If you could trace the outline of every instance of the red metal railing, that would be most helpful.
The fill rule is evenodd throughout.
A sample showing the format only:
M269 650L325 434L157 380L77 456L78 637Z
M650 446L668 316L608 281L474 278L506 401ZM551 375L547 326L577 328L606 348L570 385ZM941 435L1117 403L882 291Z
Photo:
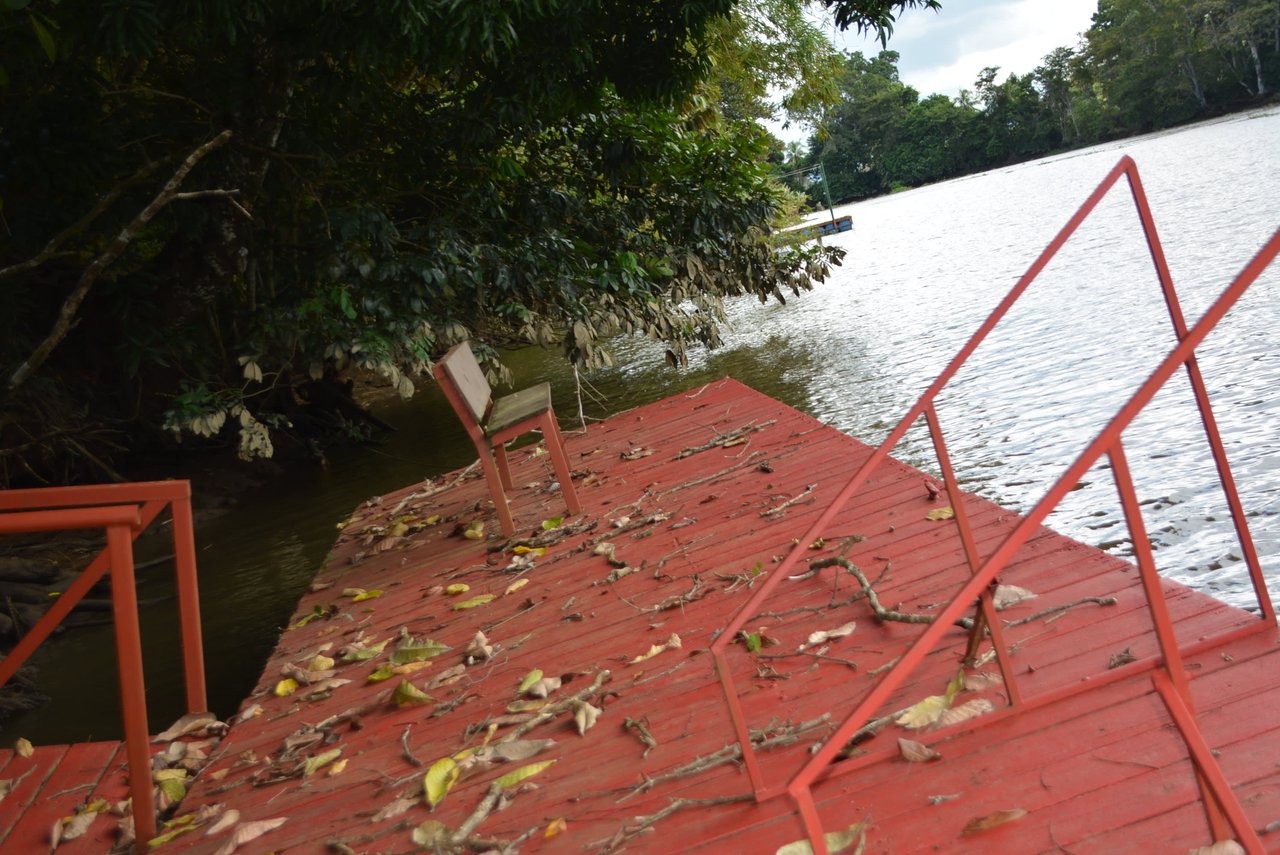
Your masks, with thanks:
M139 850L145 853L147 841L156 835L156 817L152 786L150 749L132 547L133 540L168 506L171 510L187 707L191 713L207 710L189 481L165 481L91 486L0 491L0 535L90 528L106 530L107 546L26 633L0 665L0 688L6 683L105 574L110 571L117 660L126 751L129 767L134 821Z
M866 724L975 600L981 603L1000 664L1011 706L970 725L979 726L1141 673L1152 672L1153 683L1185 741L1197 772L1214 840L1236 837L1251 854L1264 851L1197 726L1183 660L1188 655L1276 625L1276 617L1194 351L1280 251L1280 230L1272 237L1198 321L1188 330L1134 161L1127 156L1122 158L905 416L842 489L711 646L732 722L758 802L787 793L796 804L814 852L823 855L828 851L811 789L816 780L856 770L857 763L831 764L853 734ZM1177 345L1026 516L986 558L979 555L935 407L936 397L1119 179L1127 178L1169 314ZM736 636L857 491L923 414L955 513L955 523L972 575L905 653L785 785L768 784L750 741L747 722L726 655ZM1019 692L991 602L991 590L1000 572L1090 468L1105 455L1110 461L1158 640L1161 654L1106 673L1082 686L1069 686L1026 699ZM1123 448L1122 433L1178 369L1185 366L1259 606L1262 619L1184 648L1178 647Z

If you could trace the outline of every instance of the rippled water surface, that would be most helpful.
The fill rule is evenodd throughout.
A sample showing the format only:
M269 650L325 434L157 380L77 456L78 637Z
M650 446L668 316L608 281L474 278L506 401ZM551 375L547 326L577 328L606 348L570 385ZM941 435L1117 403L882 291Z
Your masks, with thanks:
M598 418L728 374L868 443L878 444L1123 153L1137 163L1188 322L1193 323L1280 224L1280 111L1268 110L1059 156L837 209L854 217L855 230L829 239L849 251L836 276L786 306L737 301L724 349L695 355L688 371L665 369L660 349L638 338L617 341L614 351L622 367L585 377L584 413ZM965 487L1015 510L1028 510L1175 343L1131 198L1121 184L1078 231L940 399L939 413ZM335 453L328 469L274 480L235 511L197 529L211 697L218 712L228 714L251 687L278 632L327 552L337 522L364 498L470 462L475 455L434 388L407 404L389 404L381 414L401 427L379 450ZM1126 446L1161 572L1245 607L1253 598L1185 376L1179 373L1126 433ZM1272 266L1202 346L1200 360L1265 571L1280 591L1280 347L1280 268ZM8 728L46 740L109 735L119 727L109 714L86 725L76 699L115 697L108 630L79 632L41 654L54 708ZM1049 520L1051 528L1126 556L1130 546L1108 470L1094 469ZM148 683L160 721L180 713L169 606L161 605L148 614ZM563 423L579 411L573 375L553 356L534 350L512 356L518 384L550 378ZM898 456L924 469L935 469L929 437L921 425L899 447ZM89 679L67 663L89 664Z

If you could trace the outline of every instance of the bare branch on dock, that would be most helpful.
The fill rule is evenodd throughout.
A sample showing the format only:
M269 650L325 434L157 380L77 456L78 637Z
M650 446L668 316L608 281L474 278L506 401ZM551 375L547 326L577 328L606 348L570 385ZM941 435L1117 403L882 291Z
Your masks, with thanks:
M1113 595L1104 597L1086 597L1064 604L1006 623L1006 627L1014 627L1033 622L1040 619L1064 613L1069 610L1081 605L1094 604L1102 606L1115 605L1118 601Z
M711 475L677 485L665 491L662 495L667 495L713 481L733 472L751 465L760 458L767 456L766 452L758 451L752 453L747 459L741 462Z
M693 807L706 807L754 800L754 794L745 793L735 795L701 799L680 797L672 798L667 806L652 814L636 818L636 823L629 825L623 825L615 835L606 841L595 841L592 845L598 846L600 852L606 853L618 851L627 842L651 830L656 823L682 809Z
M798 504L810 504L816 500L810 496L818 485L814 484L810 484L798 495L772 508L760 512L761 517L775 518L780 516L789 508Z
M758 425L750 423L727 433L718 435L708 443L698 446L684 448L674 459L679 460L700 452L718 448L726 448L745 443L747 434L760 431L776 423L776 419L764 422Z
M811 568L816 570L835 565L843 567L857 579L866 595L867 600L877 618L882 621L891 621L920 624L933 623L934 615L910 614L888 609L881 604L872 584L858 567L842 556L832 556L811 563Z
M735 742L707 755L700 756L666 773L651 777L646 776L641 783L617 800L619 804L635 796L640 795L665 782L691 776L721 765L740 762L742 751L740 744ZM795 744L804 733L829 723L830 713L825 713L820 717L793 725L773 726L751 731L751 741L754 748L759 751Z

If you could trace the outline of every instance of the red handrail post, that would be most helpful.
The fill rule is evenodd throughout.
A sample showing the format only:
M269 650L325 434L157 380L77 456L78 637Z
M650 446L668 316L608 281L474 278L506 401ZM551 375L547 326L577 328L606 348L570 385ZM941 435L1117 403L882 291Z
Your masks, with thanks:
M175 567L184 668L184 678L188 713L208 711L203 658L202 635L194 540L194 528L190 500L190 482L183 482L182 496L173 498L170 504L173 523L173 533L175 552Z
M108 549L110 555L114 628L126 751L128 761L132 805L138 852L146 853L148 841L155 837L156 827L155 805L152 791L150 745L143 674L141 643L134 575L131 533L129 527L112 525L107 529Z

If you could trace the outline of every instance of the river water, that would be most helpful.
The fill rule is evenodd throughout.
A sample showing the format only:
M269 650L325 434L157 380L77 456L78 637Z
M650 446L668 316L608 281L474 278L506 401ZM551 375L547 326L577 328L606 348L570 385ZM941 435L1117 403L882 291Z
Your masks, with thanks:
M1123 154L1136 159L1189 324L1193 322L1280 225L1280 110L1269 109L1066 154L838 208L853 217L855 230L827 239L849 251L844 265L826 282L785 306L735 301L723 349L693 354L687 371L668 370L659 347L641 339L620 339L613 348L620 367L583 377L582 410L588 421L729 375L872 445L881 440ZM1015 510L1027 511L1174 344L1173 336L1131 199L1122 184L1109 195L940 398L938 410L964 487ZM215 712L228 716L255 683L263 661L335 537L335 525L364 499L470 463L475 453L436 389L426 388L412 402L388 402L378 413L400 428L379 448L334 451L327 468L271 479L233 511L197 528L209 690ZM1126 433L1126 446L1161 572L1245 608L1253 597L1185 376L1179 373ZM1201 347L1199 356L1265 572L1280 591L1280 381L1280 269L1274 264ZM105 628L71 632L41 650L42 682L55 704L7 726L5 735L44 741L113 737L119 733L110 631ZM1049 519L1048 525L1085 542L1128 556L1127 533L1108 471L1096 468ZM171 603L144 614L148 688L155 730L181 713L180 668ZM562 424L577 423L579 404L574 374L556 356L532 348L509 358L518 385L551 379ZM923 424L900 444L897 456L926 470L936 469ZM167 568L147 571L140 596L164 596Z

